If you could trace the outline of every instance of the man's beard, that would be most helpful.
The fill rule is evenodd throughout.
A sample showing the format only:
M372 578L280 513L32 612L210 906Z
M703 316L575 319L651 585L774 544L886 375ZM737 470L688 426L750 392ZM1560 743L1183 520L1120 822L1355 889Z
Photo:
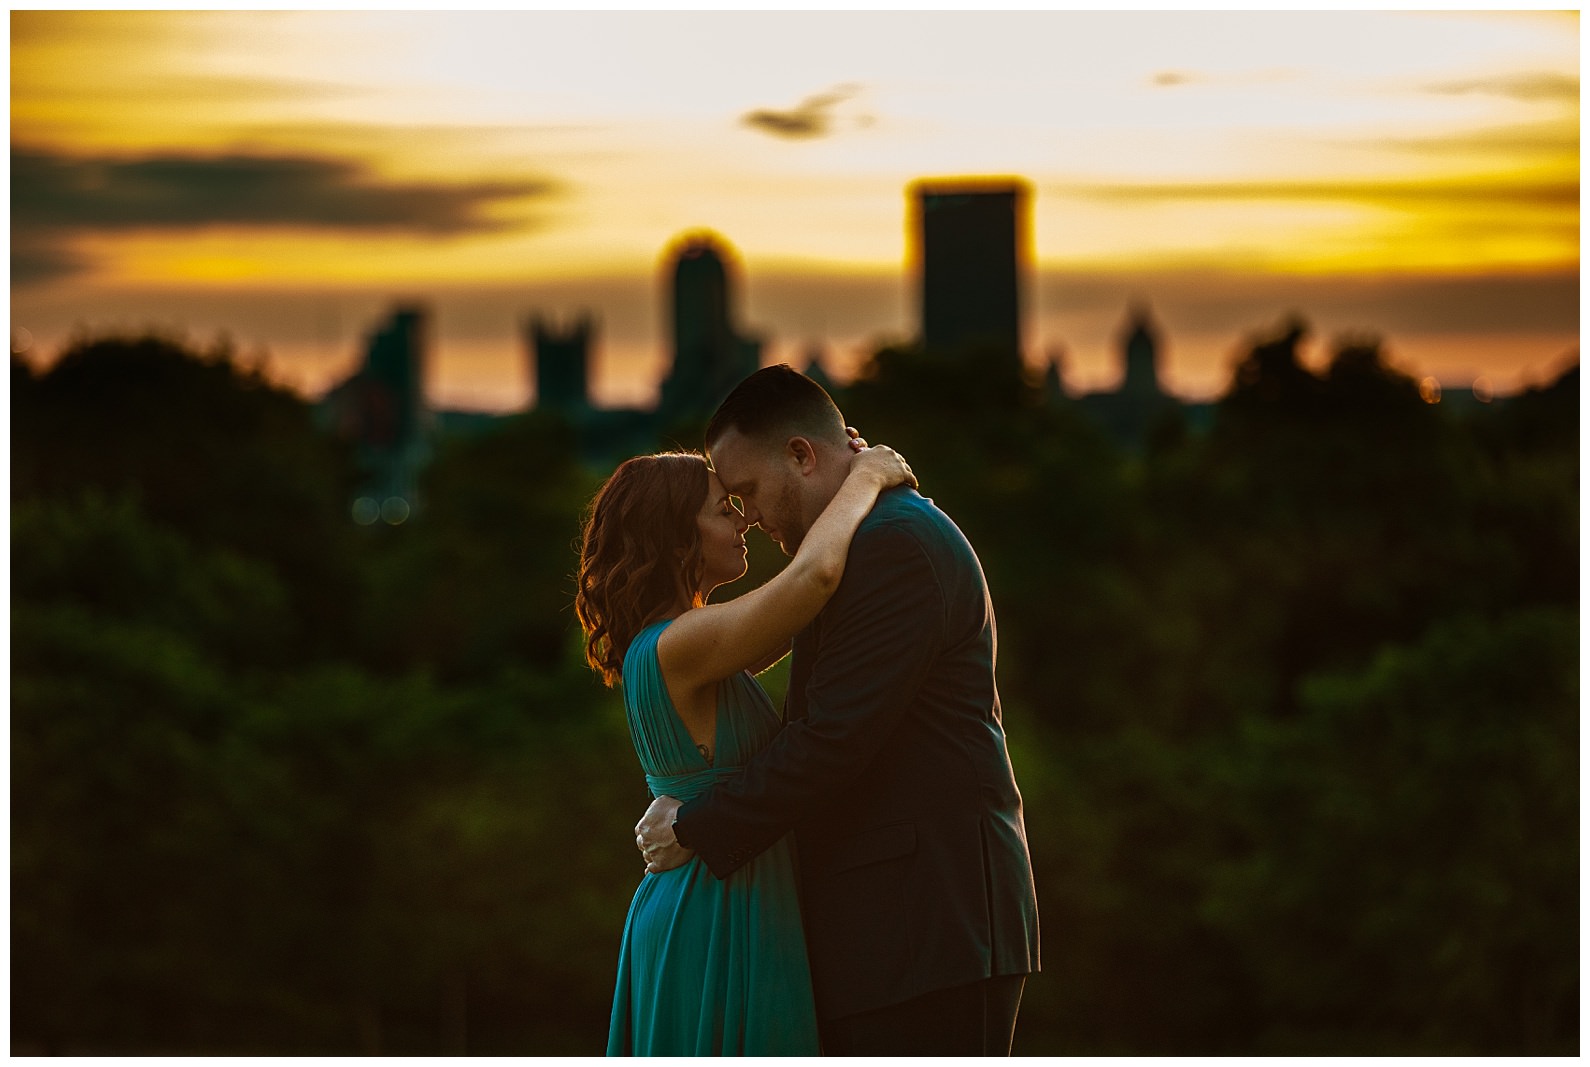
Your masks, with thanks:
M802 517L799 498L793 486L785 486L781 491L777 500L775 529L780 537L780 544L785 554L791 557L795 555L809 530L809 526Z

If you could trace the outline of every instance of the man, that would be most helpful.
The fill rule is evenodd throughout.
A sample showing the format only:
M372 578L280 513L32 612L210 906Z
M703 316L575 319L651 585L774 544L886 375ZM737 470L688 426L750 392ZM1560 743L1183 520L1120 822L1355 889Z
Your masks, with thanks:
M797 836L804 920L824 1052L830 1055L1008 1055L1025 976L1039 966L1036 901L1019 795L1006 747L995 680L995 621L979 560L958 528L931 502L904 485L885 492L854 537L842 583L819 617L795 639L782 732L752 763L688 805L660 796L635 829L650 871L671 870L697 853L716 877L725 877L792 828ZM746 517L792 554L846 476L851 454L843 417L819 385L782 364L748 376L723 402L706 430L706 450L727 491L741 499Z

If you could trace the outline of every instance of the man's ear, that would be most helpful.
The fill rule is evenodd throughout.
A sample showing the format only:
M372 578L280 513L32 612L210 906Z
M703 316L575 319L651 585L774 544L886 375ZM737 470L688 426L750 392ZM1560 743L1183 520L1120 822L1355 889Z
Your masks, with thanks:
M797 466L800 473L804 475L812 473L816 466L817 460L816 450L808 439L798 436L790 438L786 444L786 454Z

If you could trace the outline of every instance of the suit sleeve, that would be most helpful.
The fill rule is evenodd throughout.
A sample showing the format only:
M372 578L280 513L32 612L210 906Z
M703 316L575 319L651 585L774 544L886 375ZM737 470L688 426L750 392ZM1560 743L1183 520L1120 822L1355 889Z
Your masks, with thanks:
M789 723L744 769L680 809L676 827L681 842L694 849L716 876L725 878L809 815L838 800L877 755L912 702L942 642L945 620L944 592L919 541L898 524L883 524L857 532L840 585L820 616L820 646L806 683L806 717Z

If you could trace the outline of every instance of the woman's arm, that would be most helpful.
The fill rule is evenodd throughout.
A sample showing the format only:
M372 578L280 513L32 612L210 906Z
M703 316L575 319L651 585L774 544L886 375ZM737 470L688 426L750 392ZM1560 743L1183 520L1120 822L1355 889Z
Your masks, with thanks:
M771 741L733 775L688 804L655 802L636 831L647 844L670 843L646 858L654 874L689 856L677 846L679 837L722 879L798 823L840 804L912 709L934 708L936 718L961 697L924 696L923 684L947 646L947 595L933 563L918 536L903 523L881 523L856 536L850 555L855 565L823 612L821 640L803 668L804 677L790 679L791 692L799 691L798 701L785 707L794 717ZM966 685L965 667L958 667L952 688ZM651 821L654 812L667 821Z
M884 488L916 481L904 459L885 445L857 453L844 483L804 537L790 565L766 584L736 599L689 610L665 630L658 644L659 660L670 686L688 689L709 685L737 672L763 663L815 617L840 583L852 537Z

